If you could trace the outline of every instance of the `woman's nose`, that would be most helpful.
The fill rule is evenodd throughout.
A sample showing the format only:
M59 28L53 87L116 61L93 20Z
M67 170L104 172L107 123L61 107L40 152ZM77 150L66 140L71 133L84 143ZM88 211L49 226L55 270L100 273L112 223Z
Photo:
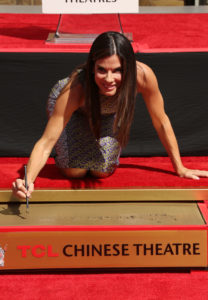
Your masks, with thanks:
M107 72L106 77L106 81L110 82L114 81L113 80L112 72L108 71L110 72Z

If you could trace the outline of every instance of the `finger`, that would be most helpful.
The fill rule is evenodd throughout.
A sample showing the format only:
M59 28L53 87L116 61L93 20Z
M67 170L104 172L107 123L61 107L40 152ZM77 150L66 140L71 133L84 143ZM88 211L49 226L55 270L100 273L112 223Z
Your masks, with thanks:
M13 190L17 189L16 184L16 182L12 182L12 188Z
M28 187L27 194L27 196L31 198L31 195L34 190L34 184L32 183L30 183Z
M21 199L25 199L26 197L27 190L26 189L24 185L24 180L20 179L15 179L17 180L13 182L12 185L13 194L18 198ZM30 197L29 194L28 197Z
M30 183L28 188L29 192L33 192L34 190L34 184L32 183Z
M196 173L198 174L196 175L203 177L208 177L208 172L206 171L200 171Z
M29 199L30 198L32 197L31 194L31 193L32 192L28 191L27 190L26 195Z
M208 177L208 172L207 171L199 170L195 170L194 172L193 170L193 174L200 177Z
M196 176L198 175L192 174L192 176L191 174L189 178L196 180L200 180L200 177Z
M16 181L12 183L12 190L16 193L19 189L19 187L17 185ZM20 188L21 190L21 185Z
M24 180L21 179L17 179L16 182L16 188L19 190L24 191L22 192L26 193L27 189L26 189Z
M17 196L19 199L26 199L26 194L23 192L19 190L14 193L16 197Z

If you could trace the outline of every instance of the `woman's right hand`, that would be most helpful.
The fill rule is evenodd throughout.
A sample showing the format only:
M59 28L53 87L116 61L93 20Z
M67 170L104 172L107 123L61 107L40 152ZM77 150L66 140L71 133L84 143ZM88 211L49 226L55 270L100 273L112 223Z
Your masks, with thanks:
M34 185L33 183L29 183L28 185L28 189L26 189L25 184L25 180L18 178L12 183L12 187L13 193L17 198L22 199L26 199L26 196L30 198L31 198L31 195L34 190Z

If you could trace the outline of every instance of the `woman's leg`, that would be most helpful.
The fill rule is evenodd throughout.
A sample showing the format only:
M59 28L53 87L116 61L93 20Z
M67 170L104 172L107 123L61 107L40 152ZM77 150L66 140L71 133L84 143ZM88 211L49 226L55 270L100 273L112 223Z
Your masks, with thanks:
M98 178L105 178L111 176L114 172L115 170L111 172L104 172L92 170L91 169L90 173L93 177Z
M77 178L75 179L84 178L86 176L87 172L87 170L86 169L74 168L60 168L61 173L65 176L69 178Z

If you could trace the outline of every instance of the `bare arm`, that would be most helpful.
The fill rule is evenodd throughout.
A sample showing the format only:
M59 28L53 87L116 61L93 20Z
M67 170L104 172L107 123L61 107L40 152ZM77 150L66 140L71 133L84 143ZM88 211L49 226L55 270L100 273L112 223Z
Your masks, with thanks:
M208 171L190 170L185 168L181 160L178 144L172 126L164 108L164 101L158 86L158 83L155 75L151 69L147 66L141 63L137 63L137 71L138 92L141 92L152 121L153 125L156 130L158 135L170 158L174 168L176 172L179 176L194 179L199 179L199 175L200 176L208 177Z
M24 180L18 179L13 183L13 190L15 195L20 198L25 198L26 192L29 197L33 189L33 184L40 171L46 163L49 156L54 146L66 125L70 118L73 112L81 106L83 100L82 93L82 89L81 85L77 85L70 89L70 82L64 89L61 94L58 98L55 106L54 111L47 124L43 134L39 140L36 143L31 153L27 167L27 176L29 191L27 192L25 188L25 184Z

